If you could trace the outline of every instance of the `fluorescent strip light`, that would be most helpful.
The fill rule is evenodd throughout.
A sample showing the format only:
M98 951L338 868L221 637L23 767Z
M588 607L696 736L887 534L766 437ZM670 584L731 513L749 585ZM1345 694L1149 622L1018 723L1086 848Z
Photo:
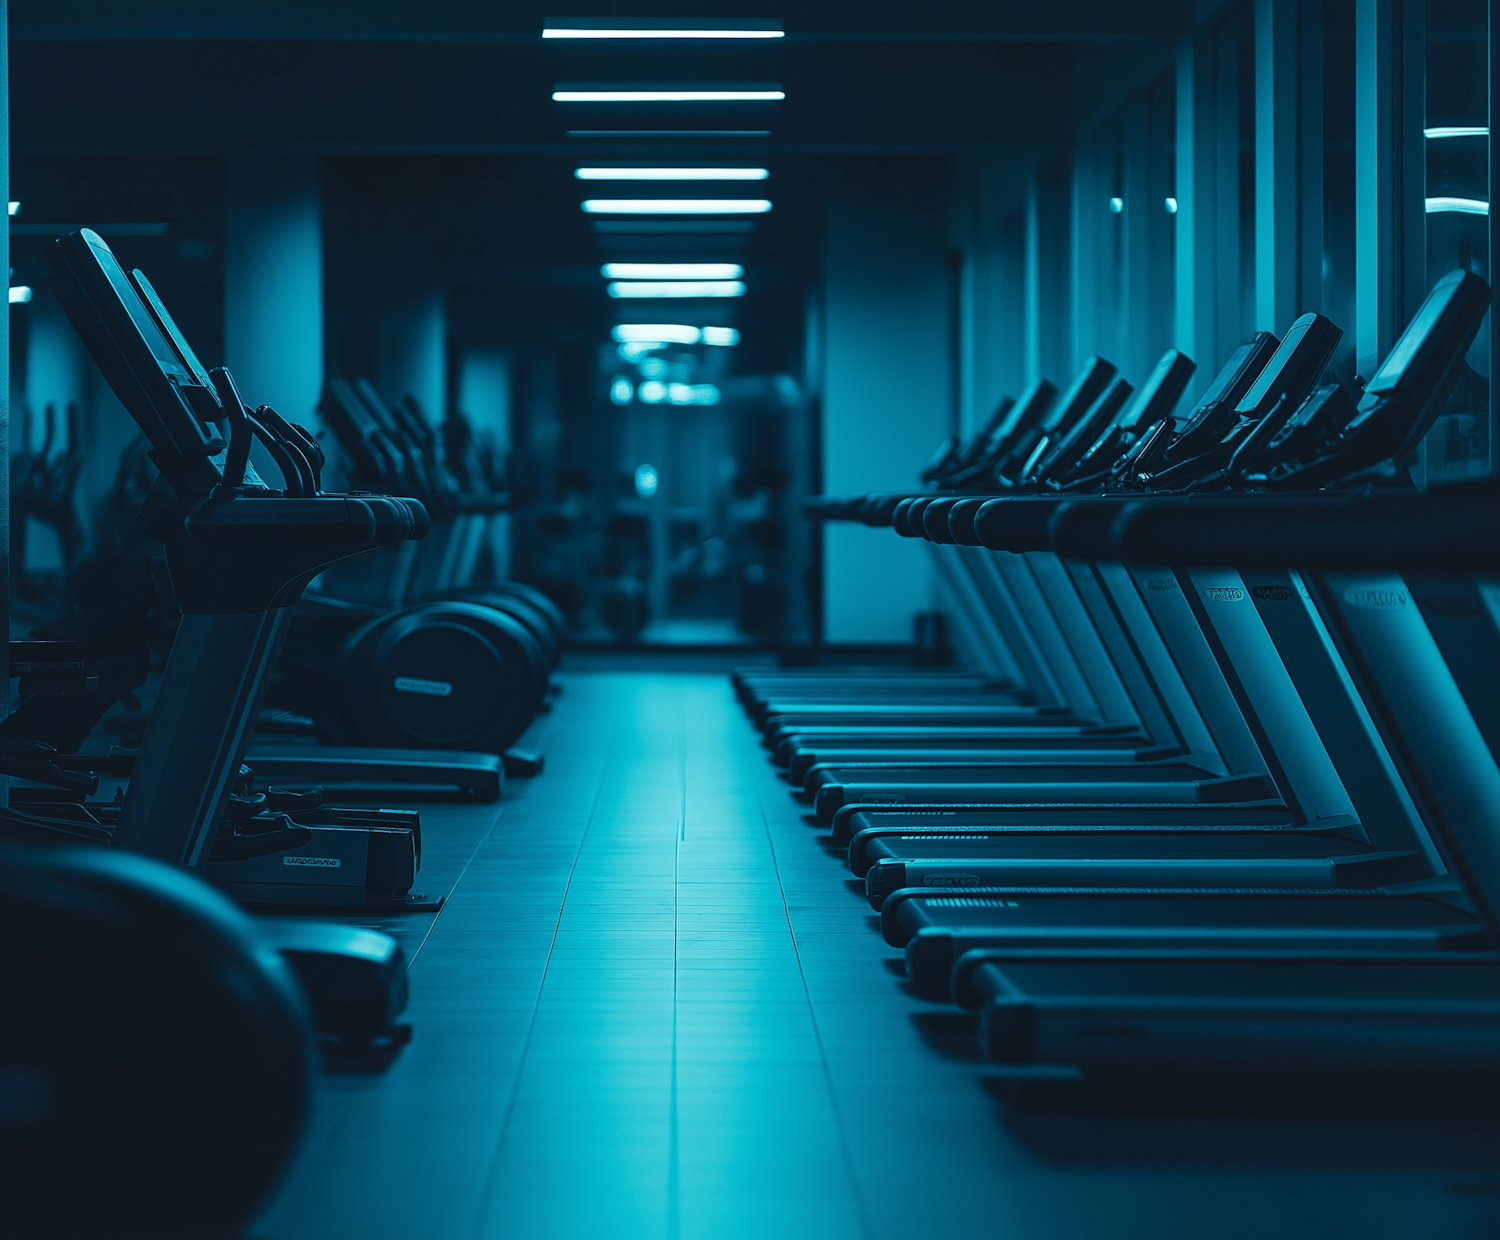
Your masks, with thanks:
M757 214L769 212L773 203L763 199L591 199L580 204L583 211L592 214Z
M1490 132L1488 126L1449 126L1445 127L1434 127L1424 129L1424 136L1429 139L1435 139L1478 136L1488 136Z
M28 303L32 298L32 289L28 286L22 285L20 286L10 286L9 291L9 304Z
M1489 205L1486 201L1474 199L1451 197L1430 197L1425 200L1426 213L1460 213L1482 215L1489 215Z
M19 201L8 201L8 214L13 217L18 211L21 204Z
M615 298L725 298L744 296L745 284L737 280L700 280L696 281L649 281L613 282L607 286L608 295Z
M647 39L652 38L675 39L772 39L784 37L784 30L742 30L665 29L637 30L548 28L543 31L542 38L561 39Z
M653 18L619 19L592 17L549 17L544 20L543 39L775 39L784 37L781 20L772 19L718 19L690 18L685 22L680 18Z
M768 170L764 168L691 168L677 167L640 168L578 167L574 174L576 179L599 181L689 181L712 180L757 181L768 179Z
M590 130L580 129L566 131L568 137L636 137L641 138L664 137L688 137L711 138L734 137L768 137L773 132L769 129L753 130L706 130L702 129L688 130L604 130L598 129Z
M689 88L685 89L643 89L555 90L550 98L558 102L669 102L778 101L786 99L783 90L717 89Z
M743 274L742 265L729 263L647 263L611 262L601 266L601 275L609 279L679 280L738 280Z
M706 345L724 347L737 345L740 340L740 333L737 329L711 326L702 328L702 342Z
M678 324L622 324L614 326L611 333L614 340L619 343L642 342L672 343L690 345L698 343L700 339L700 331L696 327Z

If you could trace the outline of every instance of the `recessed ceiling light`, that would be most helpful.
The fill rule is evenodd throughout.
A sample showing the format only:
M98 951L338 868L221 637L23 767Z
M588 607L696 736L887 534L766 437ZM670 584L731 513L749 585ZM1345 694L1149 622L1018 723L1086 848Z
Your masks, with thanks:
M691 345L699 342L701 334L697 327L680 324L619 324L614 327L611 334L614 340L619 343L642 342L642 341Z
M764 168L693 167L580 167L575 169L575 178L582 180L607 181L688 181L711 180L757 181L768 179L768 170Z
M728 137L769 137L773 131L768 129L744 130L715 129L675 130L661 129L655 130L590 129L566 130L567 136L578 138L605 137L628 137L645 138L678 137L721 138Z
M551 96L554 101L578 103L601 102L715 102L738 101L779 101L785 99L785 93L777 83L659 83L655 84L597 83L558 83Z
M629 19L590 17L547 17L541 35L545 39L778 39L785 36L780 19L635 18Z
M669 280L665 281L616 281L607 286L608 295L613 298L639 299L682 298L732 298L744 296L746 286L739 280L710 280L688 281Z
M681 280L738 280L743 274L742 265L730 263L656 263L610 262L601 266L601 275L610 279Z
M590 199L583 202L580 207L587 214L760 214L772 210L772 201L763 199Z

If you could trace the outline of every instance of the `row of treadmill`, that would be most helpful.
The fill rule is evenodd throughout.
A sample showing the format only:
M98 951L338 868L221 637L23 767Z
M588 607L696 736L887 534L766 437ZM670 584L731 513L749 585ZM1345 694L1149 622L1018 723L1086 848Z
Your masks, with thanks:
M920 998L976 1012L979 1052L1009 1078L1115 1089L1150 1081L1360 1081L1366 1094L1399 1081L1462 1080L1462 1097L1493 1096L1500 1054L1500 493L1492 480L1422 492L1408 468L1448 397L1490 301L1481 279L1459 271L1440 281L1368 384L1322 381L1340 332L1322 316L1303 315L1281 340L1262 332L1240 347L1190 412L1175 413L1193 363L1170 351L1138 393L1097 357L1063 393L1040 380L970 440L946 443L925 470L923 492L821 498L811 513L927 540L962 662L956 669L743 670L734 682L775 763L861 882L886 943L905 952L905 985Z
M356 922L436 910L443 894L421 895L423 802L494 803L508 775L537 773L539 758L510 748L543 703L565 623L555 606L523 585L462 580L486 517L508 501L442 484L433 439L410 409L402 420L367 386L331 382L321 411L358 490L326 492L320 439L268 406L247 404L227 370L205 368L143 272L125 270L99 235L84 229L54 241L47 253L58 299L99 370L145 437L156 476L140 513L140 529L160 548L179 620L137 750L85 744L106 708L145 677L145 664L91 648L87 624L78 639L10 643L20 705L0 729L0 772L12 778L0 812L0 1175L0 1232L12 1237L198 1237L239 1234L288 1166L304 1127L314 1071L382 1071L406 1045L407 964L396 938ZM273 461L282 483L272 487L251 464L252 441ZM126 782L118 795L100 794L100 778ZM398 472L371 478L377 459Z

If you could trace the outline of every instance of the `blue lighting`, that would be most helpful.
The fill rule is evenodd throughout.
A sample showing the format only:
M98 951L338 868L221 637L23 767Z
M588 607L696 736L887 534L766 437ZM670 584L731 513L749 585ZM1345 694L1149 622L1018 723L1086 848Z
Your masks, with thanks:
M737 329L720 327L703 327L702 332L702 342L707 345L725 347L737 345L740 340L740 333Z
M613 262L604 264L601 268L601 275L611 279L676 280L738 280L743 274L743 269L739 264L725 263L649 263Z
M616 375L612 381L610 389L610 399L615 405L622 406L630 404L634 396L633 386L627 377L623 375Z
M654 348L664 343L691 345L699 342L701 334L697 327L679 324L618 324L612 330L612 338L618 343L655 342Z
M555 90L551 97L556 102L714 102L737 101L778 101L786 99L785 92L779 89L719 89L686 88L682 89L593 89Z
M714 405L720 402L720 390L713 384L698 384L670 383L667 388L667 400L674 405Z
M1447 138L1488 136L1490 132L1488 126L1446 126L1442 127L1433 127L1424 129L1424 137L1431 139L1442 139Z
M743 296L745 292L744 282L736 280L672 280L668 281L616 281L607 286L608 295L613 298L653 299L666 298L731 298Z
M1165 200L1165 208L1167 213L1175 215L1178 211L1178 200L1174 197L1167 197Z
M647 464L642 464L635 470L634 481L636 493L640 498L649 499L656 493L659 485L659 477L654 466Z
M695 17L674 21L663 18L614 18L589 16L585 17L547 17L541 37L548 39L777 39L785 37L781 21L773 19L719 19Z
M1110 198L1108 201L1109 208L1112 213L1118 214L1124 211L1124 200L1120 197L1116 196Z
M1482 215L1489 215L1489 203L1483 200L1453 197L1428 197L1425 201L1426 213L1460 213Z
M667 400L668 394L667 385L657 380L648 380L640 385L637 394L642 403L651 404L658 404Z
M653 341L639 341L620 344L617 348L617 354L623 361L633 364L639 363L651 353L664 347L663 342Z
M8 214L14 216L18 211L21 205L19 201L12 201L8 200Z
M757 181L768 179L769 172L766 168L688 167L580 167L575 170L575 178L582 180L615 181L676 181L731 180Z
M32 289L28 286L22 285L20 286L10 286L9 291L9 304L15 304L28 303L32 298Z
M711 214L762 214L772 210L772 201L763 199L589 199L581 203L581 210L591 214L661 214L684 215Z

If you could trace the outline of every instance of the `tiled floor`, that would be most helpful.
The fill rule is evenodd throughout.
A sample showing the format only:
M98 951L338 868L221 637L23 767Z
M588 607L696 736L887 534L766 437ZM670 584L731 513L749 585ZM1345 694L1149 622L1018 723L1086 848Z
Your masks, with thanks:
M847 870L768 763L722 675L652 672L574 672L539 738L549 763L540 779L511 785L501 809L430 812L423 890L452 890L443 911L402 927L411 964L413 1043L384 1075L324 1077L307 1137L292 1172L249 1234L252 1240L635 1240L782 1240L986 1235L1057 1240L1073 1237L1489 1237L1500 1233L1500 1145L1494 1125L1423 1120L1152 1119L1072 1116L1004 1108L992 1098L962 1015L908 996Z

